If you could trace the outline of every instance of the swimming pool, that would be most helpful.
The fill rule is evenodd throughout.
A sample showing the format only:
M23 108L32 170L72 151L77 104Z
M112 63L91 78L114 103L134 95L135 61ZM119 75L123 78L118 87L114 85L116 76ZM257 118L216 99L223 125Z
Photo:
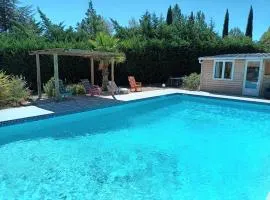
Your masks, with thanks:
M247 199L256 200L265 199L270 189L270 106L265 105L180 95L171 95L112 107L24 123L0 128L0 199L96 199L120 199L134 200L141 199L214 200L218 199L231 200Z

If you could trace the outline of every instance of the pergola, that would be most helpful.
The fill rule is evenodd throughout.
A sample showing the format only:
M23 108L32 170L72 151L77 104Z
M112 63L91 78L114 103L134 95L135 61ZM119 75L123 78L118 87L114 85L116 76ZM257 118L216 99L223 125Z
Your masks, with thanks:
M40 55L51 55L53 56L54 64L54 72L55 84L56 98L60 98L59 85L59 81L58 60L58 56L75 56L89 58L91 61L91 83L94 84L94 60L111 60L111 80L114 81L114 70L115 58L120 55L119 54L110 52L90 51L91 50L70 49L57 48L53 49L48 49L31 51L29 55L34 55L36 56L37 78L37 83L38 97L40 98L42 97L41 84L40 63Z

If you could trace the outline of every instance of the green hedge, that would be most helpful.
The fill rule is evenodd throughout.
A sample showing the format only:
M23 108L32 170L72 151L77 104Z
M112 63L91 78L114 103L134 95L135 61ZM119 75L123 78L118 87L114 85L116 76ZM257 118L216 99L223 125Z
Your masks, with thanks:
M134 75L137 80L145 84L165 82L171 76L181 76L188 75L194 72L200 73L200 65L197 58L201 56L229 53L261 52L261 50L259 46L248 40L228 39L218 41L213 43L209 42L192 44L187 43L183 43L179 45L167 44L166 41L150 40L147 42L143 42L140 46L135 48L131 47L121 49L125 52L127 59L125 63L117 65L115 71L115 80L118 85L128 85L127 76ZM36 49L55 48L68 48L91 49L88 42L73 42L68 43L58 42L51 42L47 41L41 37L25 39L15 39L10 36L0 35L0 70L5 70L8 74L23 75L28 83L31 89L36 90L36 71L35 56L30 56L29 52ZM67 57L59 56L59 75L65 84L77 83L81 79L86 78L90 79L90 60L85 58L71 57ZM41 64L41 78L44 85L53 75L53 60L52 56L41 56L40 60ZM95 76L96 84L101 84L101 73L98 69L98 63L95 63Z

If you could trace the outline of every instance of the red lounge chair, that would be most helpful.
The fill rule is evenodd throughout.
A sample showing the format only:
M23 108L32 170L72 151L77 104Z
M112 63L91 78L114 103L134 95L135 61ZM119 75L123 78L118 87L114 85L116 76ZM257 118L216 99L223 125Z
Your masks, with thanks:
M130 91L133 92L141 92L142 90L142 83L140 82L136 82L135 78L133 76L129 76L128 79L130 86Z
M90 94L91 96L98 95L98 96L101 95L101 88L99 86L90 84L89 80L87 79L81 79L81 82L85 89L87 94Z

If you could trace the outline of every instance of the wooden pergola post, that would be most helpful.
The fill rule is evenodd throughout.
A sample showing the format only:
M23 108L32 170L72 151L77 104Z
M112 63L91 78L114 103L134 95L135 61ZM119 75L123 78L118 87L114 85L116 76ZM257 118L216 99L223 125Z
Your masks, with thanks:
M47 49L37 50L29 52L30 55L34 55L36 56L37 78L37 87L39 99L41 97L42 93L41 89L42 89L41 83L40 64L40 55L53 55L54 67L55 91L55 94L57 99L61 98L60 90L59 85L58 56L74 56L79 57L90 58L91 62L91 82L94 86L95 79L94 81L94 60L98 61L102 60L111 61L111 80L114 81L114 72L115 58L119 57L119 53L107 52L103 52L87 50L73 49L56 48L52 49ZM106 77L107 79L107 74Z
M59 82L59 78L58 65L58 56L57 54L53 54L54 62L54 71L55 87L55 94L57 99L60 99Z
M41 80L40 65L40 59L39 54L36 54L36 60L37 74L37 86L38 94L38 98L41 98L42 97L41 84Z
M95 59L91 58L91 84L94 85L94 60Z
M111 66L111 81L114 81L114 67L115 61L116 60L112 59Z

